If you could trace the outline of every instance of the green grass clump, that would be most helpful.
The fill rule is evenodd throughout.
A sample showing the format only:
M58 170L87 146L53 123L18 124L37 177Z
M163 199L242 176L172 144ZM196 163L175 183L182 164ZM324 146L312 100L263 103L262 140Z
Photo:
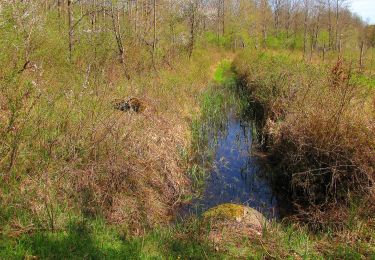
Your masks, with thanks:
M372 74L372 76L368 76L363 74L354 74L351 80L353 84L357 84L370 89L375 89L375 78Z

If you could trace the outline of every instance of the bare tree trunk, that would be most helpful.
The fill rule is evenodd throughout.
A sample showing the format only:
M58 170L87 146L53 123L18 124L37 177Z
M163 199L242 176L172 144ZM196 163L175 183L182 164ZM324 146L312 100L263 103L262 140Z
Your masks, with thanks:
M124 63L124 48L122 42L121 35L119 31L118 24L117 24L114 12L114 8L112 4L111 14L112 18L112 20L113 30L116 41L117 44L120 61L122 63ZM116 15L117 19L119 18Z
M123 7L124 18L127 11L128 16L128 20L130 24L132 17L133 13L132 15L132 2L129 0L127 0L126 3L126 7L127 8Z
M304 32L303 49L303 57L305 58L306 53L307 49L307 29L308 13L308 6L307 1L309 0L305 0L304 3L305 3L304 22Z
M152 62L154 70L156 71L156 67L155 62L156 58L157 44L157 17L156 4L156 0L153 0L153 37L152 54Z
M220 3L220 1L217 6L217 38L219 43L220 31L220 8L221 10L220 5L221 7Z
M196 27L195 23L196 17L196 11L197 5L196 0L193 1L195 2L190 3L189 9L190 25L190 34L189 53L189 58L191 58L194 49L195 41L195 35Z
M276 34L277 35L279 34L280 20L281 3L281 1L279 0L275 0L274 13L274 17Z
M226 35L225 34L225 0L222 0L222 36Z
M336 26L335 31L335 47L336 49L340 46L338 46L339 42L338 44L339 28L338 30L339 22L339 0L336 0L336 15L335 20L336 18L335 24L336 22L335 28Z
M360 50L359 65L361 70L363 69L364 65L363 61L364 49L364 41L362 41L360 46Z
M309 61L311 62L312 60L314 45L313 41L314 43L314 34L312 34L310 38L311 38L310 53Z
M73 36L74 32L73 23L73 11L72 0L68 0L67 2L68 12L68 27L69 31L68 35L69 39L69 58L70 62L72 62L72 58L73 44Z
M332 37L333 30L332 26L332 22L331 7L331 0L328 0L328 16L329 26L328 30L329 34L329 46L327 47L332 48L332 40L333 42Z
M320 21L321 9L319 8L316 19L315 31L314 36L313 47L315 50L318 44L318 39L320 28Z
M135 0L135 12L134 27L135 41L137 45L138 42L138 0Z
M97 12L94 12L92 15L92 29L94 32L96 28L97 18ZM96 1L98 0L94 0L94 7L96 11L97 6L97 2Z
M113 4L112 3L111 10L111 14L113 30L114 35L116 40L118 51L120 61L123 66L125 75L127 79L130 79L130 75L129 75L125 61L125 53L124 46L123 46L121 34L119 22L119 11L117 8L116 17L115 16L115 12ZM117 23L116 21L117 19Z
M291 2L288 0L287 3L287 8L285 21L285 25L284 27L286 31L286 35L288 39L290 36L290 22L291 18L292 6Z
M78 3L80 8L80 14L82 18L83 15L84 14L82 1L78 1L80 2Z
M267 1L269 0L262 0L261 5L261 12L263 12L262 17L262 47L264 48L268 47L266 46L267 44L267 19L265 15L265 13L267 9Z
M57 0L58 14L59 19L61 17L62 9L62 3L63 5L62 0Z

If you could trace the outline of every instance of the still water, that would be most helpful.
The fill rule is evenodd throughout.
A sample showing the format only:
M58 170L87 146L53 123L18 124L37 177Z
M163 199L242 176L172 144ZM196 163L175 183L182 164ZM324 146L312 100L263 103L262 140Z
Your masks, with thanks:
M212 207L224 203L234 203L246 205L256 209L269 218L279 218L278 203L277 198L265 176L270 172L263 159L254 155L256 143L254 121L245 117L237 116L235 112L232 110L228 112L226 123L220 130L213 130L208 128L209 145L213 151L213 160L210 172L206 180L204 190L201 197L193 200L192 203L186 206L183 211L192 214L199 214Z

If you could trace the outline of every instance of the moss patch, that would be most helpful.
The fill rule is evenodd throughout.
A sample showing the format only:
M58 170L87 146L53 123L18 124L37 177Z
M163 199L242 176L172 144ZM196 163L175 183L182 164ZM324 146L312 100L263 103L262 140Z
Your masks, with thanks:
M228 204L223 204L210 209L202 215L206 218L218 218L235 219L239 217L243 217L244 213L244 209L241 205L226 203Z

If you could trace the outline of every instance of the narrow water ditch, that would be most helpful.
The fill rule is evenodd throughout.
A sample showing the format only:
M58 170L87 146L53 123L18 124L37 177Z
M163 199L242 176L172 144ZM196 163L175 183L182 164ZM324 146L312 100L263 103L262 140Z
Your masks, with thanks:
M278 196L273 190L268 177L270 169L262 157L258 155L255 155L257 142L255 137L256 133L254 120L248 115L239 115L232 106L226 113L225 125L220 129L206 127L207 131L208 143L207 149L212 149L212 157L203 188L202 194L182 209L184 214L199 214L212 207L225 203L234 203L249 206L256 209L269 218L279 218L280 215L279 208ZM210 158L205 157L201 161L202 164Z
M282 201L274 190L270 181L271 169L264 158L259 152L259 136L257 133L257 121L254 116L251 107L244 107L237 104L243 102L237 86L233 86L235 80L233 80L233 72L230 72L232 77L230 91L229 90L232 101L226 102L219 114L221 113L219 125L216 119L211 119L216 115L207 114L200 127L201 135L205 137L206 142L203 151L199 150L198 163L199 167L206 169L205 177L203 186L199 196L193 199L187 204L183 206L180 212L179 216L194 215L199 215L210 208L225 203L233 203L248 206L256 209L269 219L278 218L283 215L283 211L280 206ZM227 92L220 99L225 100L230 98ZM226 88L222 82L222 87ZM216 95L214 91L211 95ZM217 109L213 109L217 114Z

